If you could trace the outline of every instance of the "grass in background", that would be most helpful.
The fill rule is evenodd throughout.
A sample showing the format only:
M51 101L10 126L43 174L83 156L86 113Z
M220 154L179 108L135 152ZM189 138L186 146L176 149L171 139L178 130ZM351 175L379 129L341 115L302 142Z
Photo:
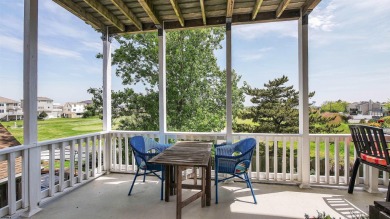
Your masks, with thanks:
M60 118L44 120L38 120L38 141L50 140L55 139L63 138L96 132L102 131L102 121L97 116L92 118ZM19 120L20 121L1 122L6 129L23 145L23 121Z

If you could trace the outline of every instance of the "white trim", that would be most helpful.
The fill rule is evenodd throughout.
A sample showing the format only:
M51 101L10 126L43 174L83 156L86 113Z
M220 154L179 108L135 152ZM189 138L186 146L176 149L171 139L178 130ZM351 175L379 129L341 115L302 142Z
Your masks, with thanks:
M159 53L158 51L159 57L159 110L159 119L160 143L165 143L165 137L164 132L165 134L167 130L166 113L167 115L166 104L166 33L164 27L164 25L162 25L162 29L161 27L158 31Z
M302 140L300 145L301 149L301 175L302 183L300 186L301 188L305 188L309 187L310 179L310 153L309 130L309 91L308 84L309 86L308 71L308 15L303 15L298 21L298 32L299 68L299 132L302 136Z
M226 142L231 143L233 139L232 138L232 132L233 134L232 127L233 118L232 111L232 41L231 28L232 24L231 23L231 19L227 20L226 27Z
M106 131L110 131L111 129L111 119L112 115L111 104L111 54L111 39L109 35L107 29L107 33L103 34L102 40L103 38L103 130Z

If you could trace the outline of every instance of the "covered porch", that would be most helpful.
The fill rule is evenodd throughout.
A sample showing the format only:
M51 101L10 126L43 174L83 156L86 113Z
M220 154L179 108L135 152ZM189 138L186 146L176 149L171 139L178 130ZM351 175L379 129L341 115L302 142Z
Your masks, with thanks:
M221 204L201 209L197 201L183 209L183 218L198 218L235 217L252 218L256 216L267 218L301 218L306 213L312 216L317 214L316 210L323 211L336 217L345 216L351 213L363 214L374 200L382 201L385 194L379 192L381 186L389 183L388 174L384 173L379 176L377 170L364 166L357 183L360 188L351 196L344 189L349 181L349 164L356 156L346 152L341 156L341 151L351 151L349 135L337 134L309 134L308 43L308 22L310 13L320 1L316 0L235 1L231 0L225 1L170 1L74 0L70 1L58 0L54 1L102 33L103 53L103 132L42 142L37 141L37 122L36 117L38 84L37 57L38 42L37 38L38 0L25 0L24 71L24 145L10 148L0 151L0 161L7 161L8 183L7 205L0 209L0 216L18 217L49 218L57 217L66 218L117 218L174 217L174 202L166 203L158 199L158 180L149 177L147 182L136 185L134 195L129 197L127 193L133 175L118 173L133 173L136 168L128 141L132 136L139 135L157 139L162 143L184 140L217 141L234 142L243 138L252 137L256 139L257 143L250 173L259 205L246 202L251 198L249 191L237 189L242 187L239 182L221 186ZM298 20L299 64L299 134L232 133L232 25L254 23L283 21L286 20ZM226 132L216 133L171 132L167 130L166 107L166 82L165 31L187 28L198 28L219 25L226 25ZM159 130L153 132L143 131L111 131L111 42L113 34L140 33L145 31L158 31L159 57ZM43 152L48 157L49 165L46 186L42 189L40 164ZM310 143L315 144L315 160L310 161ZM330 163L330 145L333 145L335 164ZM340 171L340 161L344 161L343 172ZM190 9L194 4L199 6L198 10ZM278 144L282 145L282 151L277 150ZM325 154L325 158L322 162L320 154ZM19 164L21 172L15 170ZM363 192L362 187L372 193ZM59 161L59 169L54 166ZM316 187L336 188L325 189Z
M371 194L357 189L353 195L348 194L345 190L335 189L313 188L309 190L303 190L295 186L253 183L258 205L254 205L251 193L241 181L220 185L219 204L215 205L215 193L212 194L212 206L201 209L200 199L183 208L182 218L224 218L228 219L239 218L247 219L254 218L304 218L304 215L317 216L317 211L326 213L336 218L350 218L367 215L368 211L368 204L384 198L386 194ZM126 195L133 178L133 174L115 174L111 173L98 178L64 197L59 198L42 206L43 210L32 217L37 219L62 218L135 218L157 218L166 219L175 218L175 210L176 204L173 199L169 202L159 201L159 180L155 177L147 177L145 184L140 178L135 186L134 193L130 196ZM187 190L183 196L188 196L194 192Z

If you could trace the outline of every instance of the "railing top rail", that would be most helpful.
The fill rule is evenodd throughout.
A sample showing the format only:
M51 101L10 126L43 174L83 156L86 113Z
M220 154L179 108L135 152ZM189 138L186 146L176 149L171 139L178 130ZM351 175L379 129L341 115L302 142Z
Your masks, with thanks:
M234 133L231 135L236 136L246 136L263 137L267 137L265 136L272 137L300 137L303 135L299 134L291 134L275 133Z
M39 146L37 144L33 144L31 145L21 145L5 148L0 150L0 156L6 154L8 154L16 152L21 151L32 148L37 147Z
M99 135L101 135L109 133L108 131L101 131L103 132L98 132L82 135L75 136L64 138L57 139L44 141L38 142L37 145L40 146L51 144L59 143L69 141L80 139L84 138L91 137Z
M112 133L118 133L133 134L160 134L160 132L158 131L135 131L119 130L113 130L109 132Z

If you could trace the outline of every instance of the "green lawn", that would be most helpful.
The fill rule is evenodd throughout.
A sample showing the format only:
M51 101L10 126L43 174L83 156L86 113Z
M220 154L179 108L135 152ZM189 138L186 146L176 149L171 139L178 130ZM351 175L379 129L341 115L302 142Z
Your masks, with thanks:
M102 120L96 117L92 118L72 118L74 119L66 118L61 118L38 121L38 141L48 140L80 135L85 134L102 131ZM15 121L9 122L1 122L1 124L9 130L22 145L23 143L23 121L16 121L16 128L15 125Z

